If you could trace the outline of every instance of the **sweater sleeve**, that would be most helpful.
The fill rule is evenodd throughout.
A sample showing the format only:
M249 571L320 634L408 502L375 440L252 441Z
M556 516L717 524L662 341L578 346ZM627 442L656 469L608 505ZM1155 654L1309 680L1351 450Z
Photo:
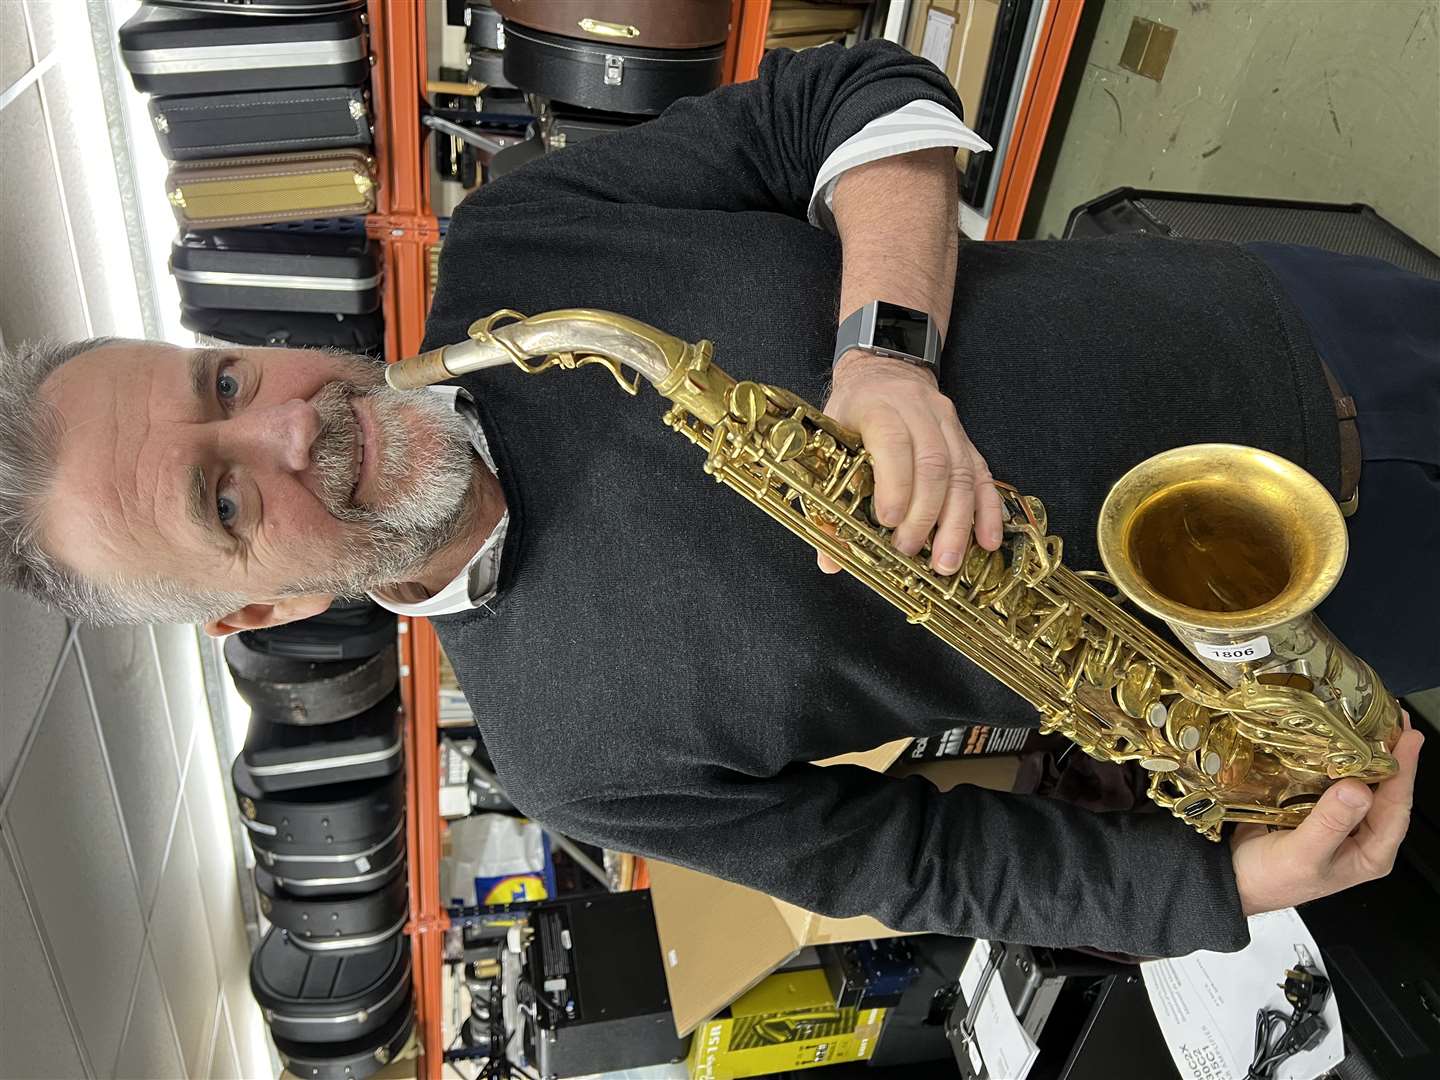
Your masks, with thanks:
M1197 949L1232 951L1249 942L1226 845L1209 842L1167 815L1156 813L1096 813L1044 797L998 793L966 785L942 793L922 777L891 778L854 766L795 765L770 780L727 773L687 788L586 797L536 815L551 826L587 842L641 853L740 883L830 917L869 914L896 931L930 932L1051 946L1084 946L1145 956L1181 955Z
M480 207L567 197L614 203L640 203L664 209L778 212L805 219L814 184L827 157L872 121L917 100L935 101L964 119L960 100L942 72L929 62L887 41L876 40L847 49L831 45L799 52L775 49L766 56L754 81L726 86L703 96L680 99L657 118L615 135L587 141L543 157L478 190L467 202Z

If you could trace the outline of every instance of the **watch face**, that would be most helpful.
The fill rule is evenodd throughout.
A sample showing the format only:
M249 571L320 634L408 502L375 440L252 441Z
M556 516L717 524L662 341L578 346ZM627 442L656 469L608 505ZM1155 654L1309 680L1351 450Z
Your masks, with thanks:
M872 347L902 353L921 359L925 358L929 324L928 316L923 312L881 302L877 306L876 319Z

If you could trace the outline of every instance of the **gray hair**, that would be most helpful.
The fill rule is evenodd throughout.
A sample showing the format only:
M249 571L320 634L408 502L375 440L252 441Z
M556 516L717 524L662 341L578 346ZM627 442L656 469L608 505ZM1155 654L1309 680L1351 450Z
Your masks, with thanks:
M13 351L0 347L0 587L17 588L73 619L97 625L127 623L205 621L243 607L247 600L240 594L198 591L168 580L119 577L99 581L83 577L43 550L39 535L45 504L52 488L63 427L58 411L40 396L40 388L51 374L74 357L125 339L101 337L65 344L46 341L23 343Z

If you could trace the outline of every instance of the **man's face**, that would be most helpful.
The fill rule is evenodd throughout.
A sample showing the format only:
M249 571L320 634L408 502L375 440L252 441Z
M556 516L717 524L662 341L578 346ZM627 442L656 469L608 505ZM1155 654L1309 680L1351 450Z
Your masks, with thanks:
M385 386L382 366L365 359L303 349L193 349L129 341L106 346L70 360L47 379L40 394L60 411L63 428L55 485L45 511L43 540L51 554L86 577L166 578L188 588L241 594L253 602L303 594L354 593L402 580L466 530L470 520L475 462L464 423L444 397L427 391L397 392Z

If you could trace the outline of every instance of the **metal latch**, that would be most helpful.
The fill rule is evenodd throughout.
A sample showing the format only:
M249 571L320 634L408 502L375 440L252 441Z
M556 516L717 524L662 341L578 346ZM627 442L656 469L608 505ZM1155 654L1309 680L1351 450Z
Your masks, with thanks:
M364 104L360 101L352 99L349 103L348 107L350 116L357 121L363 119L366 115L366 109Z
M640 30L637 26L605 21L587 17L579 20L578 26L584 33L607 37L632 39L640 35Z
M605 58L604 86L617 86L622 85L624 60L623 56L612 54L607 54Z
M161 133L169 133L169 127L168 121L163 114L157 113L153 118L154 125L157 131Z
M182 190L178 188L169 192L167 196L169 202L174 206L182 209L186 208L186 202Z

